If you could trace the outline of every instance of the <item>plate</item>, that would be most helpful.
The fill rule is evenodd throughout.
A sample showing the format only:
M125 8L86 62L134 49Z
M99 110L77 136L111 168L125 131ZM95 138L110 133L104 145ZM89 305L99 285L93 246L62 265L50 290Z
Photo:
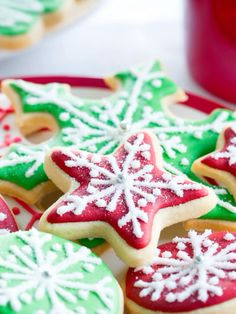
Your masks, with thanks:
M22 77L20 78L34 83L45 84L55 82L69 84L72 88L73 93L83 98L98 99L112 94L112 93L105 84L103 80L98 78L79 77L61 76L40 76L36 77ZM182 118L195 120L204 118L208 114L215 109L219 108L226 109L226 107L224 106L193 94L187 92L188 100L182 103L170 105L168 108L173 114ZM108 249L101 257L112 271L119 281L127 268L127 266L117 258L112 249ZM185 236L186 233L181 224L178 224L167 228L162 231L160 239L160 243L166 242L177 236ZM124 314L128 314L125 311Z

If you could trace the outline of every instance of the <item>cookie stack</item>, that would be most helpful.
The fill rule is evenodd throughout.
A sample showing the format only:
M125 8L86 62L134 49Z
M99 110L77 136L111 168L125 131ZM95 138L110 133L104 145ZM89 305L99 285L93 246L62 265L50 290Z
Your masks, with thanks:
M234 313L236 288L236 235L235 231L236 205L234 198L236 151L236 113L225 109L216 110L203 121L191 121L174 117L168 110L169 105L185 99L185 94L168 78L156 61L125 71L105 80L106 84L116 91L110 96L99 100L82 99L73 95L69 85L54 83L42 85L19 80L6 80L1 83L6 105L2 109L2 125L3 141L0 162L0 192L6 196L0 203L0 223L2 240L0 262L0 309L1 313L72 314L123 314L123 295L128 309L132 314L179 313ZM107 248L109 243L117 255L129 268L120 283L123 290L123 294L115 278L99 257L95 256L88 248L99 254ZM158 246L160 232L166 227L172 225L176 236L173 241ZM27 137L39 132L41 136L47 134L49 129L54 133L49 139L36 144ZM175 223L182 223L186 230L193 229L183 238L179 238ZM29 216L19 215L20 227L14 219L24 207ZM12 114L8 100L15 110ZM13 125L15 116L17 127Z

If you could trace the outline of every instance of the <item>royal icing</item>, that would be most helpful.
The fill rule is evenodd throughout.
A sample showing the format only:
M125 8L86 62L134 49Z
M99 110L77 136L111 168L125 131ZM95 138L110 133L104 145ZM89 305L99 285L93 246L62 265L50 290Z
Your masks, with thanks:
M33 229L27 232L22 231L12 234L3 237L1 243L0 270L0 310L6 313L39 314L54 314L58 313L75 314L119 314L122 302L118 286L112 274L99 258L92 254L89 249L53 236L48 234L41 233Z
M8 99L5 95L0 93L0 156L4 155L7 151L10 145L11 145L11 151L9 160L5 161L10 165L14 164L14 146L11 144L19 143L19 142L24 143L25 146L21 146L19 151L22 155L15 160L16 164L25 162L31 160L31 166L26 168L25 173L26 177L36 171L42 164L42 159L44 155L34 150L31 155L31 152L28 147L29 143L22 136L19 132L15 125L14 118L13 110L10 104ZM18 225L20 230L28 230L33 227L37 227L40 218L43 213L35 206L31 206L19 199L5 196L6 202L10 208ZM84 245L90 248L93 248L105 242L101 239L81 239L80 244Z
M11 81L10 86L20 98L23 113L48 113L55 119L59 127L59 132L55 138L50 141L49 146L66 146L73 145L77 148L97 153L107 154L113 151L124 139L131 132L149 128L158 138L163 149L164 167L169 171L175 174L186 173L191 179L199 181L198 177L193 174L190 169L193 161L213 150L219 133L230 121L235 121L235 113L228 110L216 110L208 117L201 121L190 121L170 116L165 110L161 103L164 97L175 93L177 88L163 73L158 62L153 62L116 75L115 78L120 82L120 89L111 97L97 101L80 99L73 97L66 86L60 84L38 85L20 81ZM219 200L217 206L203 218L213 219L236 220L235 212L229 209L236 207L232 194L218 195ZM18 184L28 189L46 180L41 167L38 173L25 180L18 180ZM7 174L8 180L12 180L11 175L12 167L1 168L0 162L0 179L3 172ZM16 165L19 178L25 175L26 169L21 165Z
M221 170L229 173L235 177L236 177L236 132L233 126L227 128L223 131L224 143L223 148L220 149L209 154L201 159L201 163L206 165L211 168L217 170Z
M36 23L40 18L42 14L56 11L61 7L65 0L9 0L0 0L0 35L9 36L14 36L24 34L28 32Z
M18 230L18 227L15 220L13 215L9 208L4 199L0 196L0 235L2 235L10 232L14 232Z
M236 234L226 233L221 232L213 233L208 229L202 234L198 234L194 231L190 231L187 238L176 238L171 242L159 246L156 251L156 255L151 264L143 267L129 270L126 277L126 297L142 307L148 310L166 312L185 312L192 311L215 305L229 300L235 298L236 294L235 282L236 278Z
M208 191L197 183L191 182L183 176L175 176L160 169L157 160L161 157L155 151L155 147L151 135L145 132L141 132L131 136L111 155L103 156L67 148L53 150L50 156L51 163L54 164L71 178L72 190L64 196L45 213L47 221L51 224L105 221L125 240L127 244L137 249L144 248L149 244L152 234L152 226L155 215L160 209L187 204L193 200L208 196Z

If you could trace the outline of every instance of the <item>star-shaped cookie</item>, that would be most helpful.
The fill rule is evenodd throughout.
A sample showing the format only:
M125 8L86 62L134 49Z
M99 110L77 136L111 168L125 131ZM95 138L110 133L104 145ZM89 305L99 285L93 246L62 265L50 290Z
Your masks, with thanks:
M112 154L105 156L90 153L72 148L54 148L45 159L45 170L49 178L61 189L66 193L42 215L39 225L40 230L55 234L73 240L88 237L101 237L106 239L113 247L117 255L129 265L135 266L147 263L153 256L160 232L165 227L204 214L214 207L216 203L216 197L212 190L197 183L190 181L184 176L175 176L163 170L161 149L155 137L146 130L132 135L123 142Z
M223 129L217 141L216 150L198 159L194 162L192 166L192 170L197 174L205 177L213 179L221 185L223 184L232 194L236 201L236 128L234 124Z

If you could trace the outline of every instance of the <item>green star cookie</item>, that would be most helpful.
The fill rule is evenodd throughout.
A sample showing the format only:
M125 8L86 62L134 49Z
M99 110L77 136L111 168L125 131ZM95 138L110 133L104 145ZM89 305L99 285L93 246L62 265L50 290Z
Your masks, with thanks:
M88 249L79 245L48 234L39 232L34 229L28 232L22 231L2 236L0 260L0 313L39 314L123 314L123 297L117 282L106 265Z

